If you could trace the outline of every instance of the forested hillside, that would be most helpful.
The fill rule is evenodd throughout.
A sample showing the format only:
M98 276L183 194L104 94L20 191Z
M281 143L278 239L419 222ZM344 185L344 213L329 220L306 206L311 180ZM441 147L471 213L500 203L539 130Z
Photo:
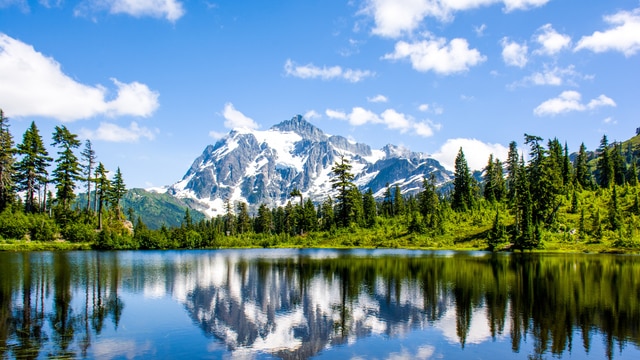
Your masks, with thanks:
M306 198L295 188L290 194L291 199L286 205L275 208L262 204L256 214L250 214L247 204L226 202L224 215L207 219L188 210L180 211L182 204L137 190L127 192L122 174L118 168L110 179L103 165L97 162L89 140L80 152L81 142L63 126L56 126L51 145L57 149L55 159L49 155L34 122L24 135L21 142L15 145L6 116L0 112L0 236L13 244L34 241L48 242L56 240L89 244L95 248L116 249L208 248L246 246L343 246L504 249L574 249L591 251L636 250L640 249L637 158L640 153L638 136L625 142L610 144L604 135L598 148L590 154L583 144L575 156L570 156L568 148L556 139L545 140L525 133L523 147L527 150L526 162L515 141L511 142L508 157L504 162L491 156L479 179L471 174L461 148L456 158L453 182L438 188L434 178L424 179L422 191L416 195L404 196L399 186L387 185L383 201L376 201L370 189L360 189L354 184L351 163L344 157L334 163L330 180L334 195L317 204ZM173 222L155 222L159 214L181 217ZM77 191L81 189L85 190L78 200Z

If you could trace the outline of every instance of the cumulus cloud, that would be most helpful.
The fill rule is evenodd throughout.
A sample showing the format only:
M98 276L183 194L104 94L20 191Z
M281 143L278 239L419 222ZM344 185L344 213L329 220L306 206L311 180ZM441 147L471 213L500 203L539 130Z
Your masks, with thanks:
M443 107L435 103L431 104L423 103L425 104L421 104L418 106L418 110L422 112L428 112L433 113L437 115L441 115L444 111Z
M99 127L95 130L90 130L83 127L79 132L79 136L86 139L107 141L110 142L137 142L141 138L145 138L152 141L158 131L149 129L150 128L139 126L136 122L132 122L128 127L122 127L116 124L105 122L101 122Z
M446 75L468 71L470 67L475 66L485 61L486 57L481 54L477 49L470 49L466 39L458 38L453 39L449 42L444 38L437 38L428 34L427 39L411 43L404 41L400 41L396 43L394 52L384 55L382 59L393 60L409 59L414 69L421 72L425 72L432 71L439 74Z
M312 64L300 65L295 64L292 60L288 59L285 63L284 68L286 75L296 77L303 79L314 79L319 78L323 80L343 79L353 83L359 82L367 78L375 75L375 73L368 70L350 69L344 69L339 66L325 67L319 67Z
M66 122L89 118L100 115L113 117L127 115L145 117L152 115L158 107L158 93L149 89L147 85L138 82L124 83L114 78L111 79L116 88L116 97L108 101L109 91L101 85L91 86L80 83L63 73L60 65L57 61L38 52L31 46L0 32L0 98L3 102L3 110L12 116L36 116L51 117Z
M135 17L143 17L164 18L171 22L175 22L185 14L185 11L182 2L175 0L84 0L75 8L74 13L77 16L88 16L96 12L106 11L112 14L126 14Z
M308 110L303 116L305 119L310 120L315 118L319 118L322 116L317 111L313 110Z
M586 105L581 102L582 95L576 91L563 91L558 97L547 100L534 109L534 114L538 116L551 116L574 111L578 111L593 110L600 107L606 106L615 107L616 103L610 98L605 95L601 95L597 98L593 99Z
M545 24L537 30L536 34L534 37L535 41L541 45L541 48L535 51L538 54L554 55L556 54L564 49L569 48L571 44L571 37L567 35L558 33L552 26L551 24Z
M417 121L411 116L398 112L393 109L387 109L380 114L375 113L361 107L354 107L350 113L337 110L327 109L325 113L329 118L346 121L353 126L360 126L368 124L380 124L385 125L387 129L396 130L402 133L411 132L422 137L429 137L433 135L434 131L440 129L440 125L427 120L423 121Z
M381 94L379 94L373 97L368 97L367 100L368 102L377 103L384 103L388 102L388 98L385 96Z
M462 148L468 165L471 170L482 170L487 164L488 159L491 154L497 159L505 160L509 149L501 144L496 144L486 143L476 139L462 138L454 138L446 141L437 152L431 155L446 168L450 170L454 170L456 157L460 148Z
M603 31L596 31L591 35L582 37L577 44L573 51L585 49L598 53L609 51L617 51L622 53L628 57L633 55L640 50L640 7L630 11L621 11L612 15L605 16L604 21L610 25L610 29Z
M527 86L531 85L540 86L548 85L551 86L559 86L567 84L573 86L577 85L575 80L580 79L584 80L593 78L593 76L581 74L575 70L575 66L571 65L564 68L556 66L551 67L547 65L545 65L542 71L535 72L521 80L510 85L508 87Z
M225 133L215 131L211 130L213 131L209 131L209 136L214 139L217 140L222 138L227 134Z
M427 17L432 17L442 21L450 21L456 12L463 11L496 4L503 4L503 11L508 12L516 10L524 10L545 5L550 0L367 0L359 13L373 18L375 25L372 29L372 33L383 37L396 38L413 32L420 27L423 20Z
M257 129L259 126L254 120L248 117L241 112L235 109L232 103L226 103L222 114L225 120L224 125L227 128L231 129L240 128Z
M522 68L527 64L528 60L528 47L526 43L522 44L518 44L517 42L511 41L505 36L501 41L502 49L502 57L505 64Z

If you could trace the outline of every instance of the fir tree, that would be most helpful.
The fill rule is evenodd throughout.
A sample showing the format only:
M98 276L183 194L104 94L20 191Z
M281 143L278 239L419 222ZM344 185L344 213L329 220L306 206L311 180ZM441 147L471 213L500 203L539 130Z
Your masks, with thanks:
M563 185L567 186L568 185L569 185L571 181L573 176L572 173L572 168L569 156L569 153L567 144L565 141L562 169L562 173Z
M454 179L454 186L451 206L453 210L460 211L464 211L471 208L473 200L473 195L472 180L469 168L466 161L462 148L460 148L455 160Z
M608 141L606 135L604 135L600 142L599 153L597 164L598 185L603 188L610 188L614 181L614 169L609 150L609 146Z
M102 213L103 207L105 203L108 199L110 191L110 183L107 176L107 171L101 161L97 166L95 170L96 188L96 193L98 210L98 229L102 231L103 225L103 218Z
M436 188L435 175L431 174L429 180L424 179L423 184L423 190L419 196L419 209L426 226L431 229L437 228L438 224L440 206L438 194Z
M38 208L35 199L36 191L40 189L40 186L47 182L48 174L47 168L52 160L49 156L38 130L33 121L30 126L24 133L22 143L17 145L17 151L21 158L16 164L15 173L15 182L18 191L25 191L26 195L25 202L25 210L28 212L35 212Z
M336 176L331 180L332 184L332 188L338 190L337 201L338 212L337 215L337 222L343 227L348 227L351 221L352 212L353 212L352 206L351 191L355 186L352 181L354 179L354 175L350 172L352 167L347 159L342 155L340 163L336 162L332 168L332 172Z
M376 202L371 188L370 187L363 196L364 223L366 228L371 228L375 226L377 213L376 212Z
M613 187L611 199L609 203L609 219L611 230L615 231L619 230L622 224L622 216L620 210L618 197L617 192L617 187L615 184Z
M9 130L8 118L4 116L4 112L0 108L0 213L9 206L13 202L15 195L14 183L13 179L14 175L14 167L16 150L14 146L13 138Z
M94 150L93 150L91 141L88 138L85 142L85 147L81 153L81 158L83 161L82 167L84 178L86 182L87 196L87 205L86 210L89 211L91 210L91 185L94 181L92 177L96 159L96 155Z
M591 187L591 175L590 175L587 163L588 161L588 157L586 151L586 146L582 143L575 161L575 179L576 183L580 185L583 189L587 189Z
M321 225L322 230L327 231L331 231L335 225L334 216L334 204L332 198L329 196L321 205L321 221L322 227Z
M399 185L395 185L394 188L393 203L394 215L397 216L402 216L405 212L405 204L404 199L402 195L401 190Z
M519 161L520 156L518 154L517 143L513 140L509 145L509 149L507 157L507 165L506 163L507 173L506 185L507 195L507 199L511 204L515 199L516 186L515 184L518 171Z
M268 209L267 205L263 203L259 208L257 217L255 221L255 231L258 233L271 234L272 230L273 230L272 215L271 211Z
M248 210L248 205L244 202L240 202L237 206L237 213L238 211L237 219L237 233L242 234L249 232L251 228L251 219Z
M53 136L53 141L52 146L59 147L58 157L55 161L57 165L53 172L53 180L56 184L57 192L56 196L63 209L68 209L75 196L75 182L81 179L80 175L81 171L79 162L77 157L73 151L80 146L80 142L77 138L77 135L73 134L64 126L56 126Z
M225 212L224 223L224 229L225 233L227 236L234 235L236 226L235 225L235 216L232 203L230 199L227 199L225 203L226 213Z
M627 178L627 183L631 186L637 186L638 182L638 177L637 164L636 166L637 160L634 158L632 158L626 178Z
M117 218L120 218L120 202L126 193L127 192L125 184L119 167L118 167L111 182L109 190L109 200L111 207L115 212Z
M616 185L621 186L626 183L626 178L627 170L625 160L622 153L622 146L618 143L614 143L614 146L612 150L611 157L612 166L613 166L614 181Z

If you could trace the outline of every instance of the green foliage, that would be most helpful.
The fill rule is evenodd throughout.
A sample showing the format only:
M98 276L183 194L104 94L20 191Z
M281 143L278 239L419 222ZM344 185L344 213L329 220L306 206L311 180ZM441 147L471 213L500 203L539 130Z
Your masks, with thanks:
M95 226L90 224L86 224L79 222L73 222L68 224L61 230L61 234L64 239L71 242L91 242L95 241L96 237L96 233Z
M56 239L59 235L59 230L58 226L55 221L48 216L44 214L34 214L29 216L30 220L30 227L29 232L31 241L52 241ZM93 241L93 238L89 238L80 240L80 242L84 242Z
M5 239L14 239L18 240L23 239L28 232L30 227L29 219L23 212L19 211L15 211L15 212L10 209L7 209L0 214L0 236Z

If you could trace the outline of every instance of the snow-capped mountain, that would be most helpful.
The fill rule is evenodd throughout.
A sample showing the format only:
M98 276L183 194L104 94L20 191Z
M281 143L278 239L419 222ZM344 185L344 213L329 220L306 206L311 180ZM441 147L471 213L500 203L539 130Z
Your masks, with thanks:
M207 146L201 156L196 159L181 181L169 187L168 192L178 198L195 200L199 210L210 216L222 215L225 211L225 202L229 200L234 203L240 201L246 202L255 210L262 202L271 207L282 205L293 198L289 195L293 189L299 189L305 199L310 198L315 202L321 202L334 193L331 188L332 166L343 156L350 161L357 186L363 191L371 188L377 198L381 198L387 184L400 186L404 195L421 191L423 179L433 173L438 183L449 181L452 175L436 160L423 153L412 152L404 148L388 145L379 150L372 150L368 145L351 141L341 136L330 136L297 115L290 120L284 121L265 131L242 129L233 130L215 144Z

